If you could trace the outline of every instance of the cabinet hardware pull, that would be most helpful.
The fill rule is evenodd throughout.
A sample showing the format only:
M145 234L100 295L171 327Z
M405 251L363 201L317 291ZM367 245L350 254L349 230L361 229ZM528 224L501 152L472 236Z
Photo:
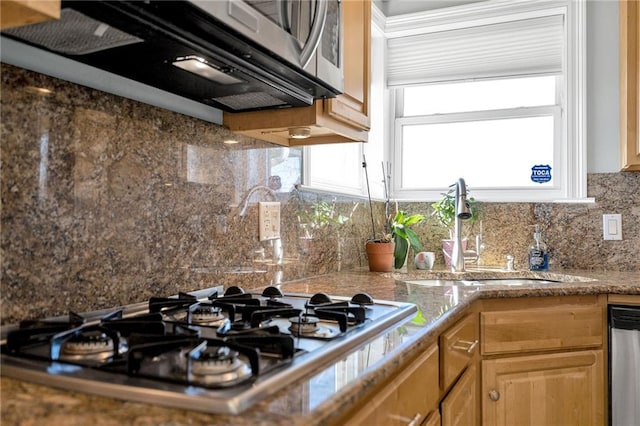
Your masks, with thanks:
M418 426L422 417L420 413L417 413L411 420L408 424L407 422L407 426Z
M500 393L499 392L495 390L491 390L489 393L489 396L492 401L498 401L500 397Z
M471 341L461 340L457 340L451 347L454 349L466 351L468 353L472 353L475 348L479 342L478 341L478 340Z

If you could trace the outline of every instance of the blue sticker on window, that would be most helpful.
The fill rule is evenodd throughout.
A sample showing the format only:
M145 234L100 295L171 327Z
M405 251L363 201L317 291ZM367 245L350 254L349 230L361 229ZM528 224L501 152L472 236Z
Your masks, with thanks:
M534 182L541 183L545 183L551 181L551 167L548 165L535 165L532 167L531 180Z

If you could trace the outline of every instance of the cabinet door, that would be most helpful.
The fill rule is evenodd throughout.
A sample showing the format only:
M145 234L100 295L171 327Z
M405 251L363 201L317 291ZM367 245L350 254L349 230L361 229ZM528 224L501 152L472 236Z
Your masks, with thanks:
M598 350L530 356L514 357L482 361L482 402L483 424L495 426L528 425L603 425L605 409L603 381L604 377L602 350Z
M640 8L637 1L619 1L620 51L620 134L621 142L620 148L621 158L621 169L627 171L640 171L640 140L638 131L640 110L639 106L640 100L640 94L638 61L640 48L639 37Z
M441 414L442 426L472 426L477 424L477 408L478 404L477 397L477 378L475 365L471 365L464 373L441 404Z
M393 426L419 425L426 418L428 413L436 409L439 396L438 387L438 345L433 345L420 355L388 383L384 385L380 391L371 398L366 401L365 405L348 420L344 425Z
M336 98L325 101L326 113L332 118L362 130L369 130L370 126L369 111L370 83L371 20L371 5L369 0L346 0L341 3L343 8L344 36L344 93Z

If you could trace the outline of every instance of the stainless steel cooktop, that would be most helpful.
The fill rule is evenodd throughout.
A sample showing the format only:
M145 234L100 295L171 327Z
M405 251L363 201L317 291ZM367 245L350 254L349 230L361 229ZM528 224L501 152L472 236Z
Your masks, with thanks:
M2 327L2 375L61 388L123 399L215 413L239 413L290 384L326 367L388 330L409 320L417 310L414 304L374 300L366 292L343 298L321 293L311 295L283 293L276 287L268 287L259 293L248 293L237 287L230 287L223 293L220 287L166 297L153 297L147 302L111 309L32 321Z

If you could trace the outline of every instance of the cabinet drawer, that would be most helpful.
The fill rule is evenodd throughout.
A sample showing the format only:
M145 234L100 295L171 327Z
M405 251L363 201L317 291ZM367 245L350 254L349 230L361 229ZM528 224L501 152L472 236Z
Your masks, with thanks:
M356 412L345 424L350 425L373 425L388 426L414 424L419 425L437 406L439 397L438 378L438 346L434 344L421 354L389 382L383 385L380 391L371 398L367 398L366 405Z
M478 350L479 335L478 330L478 319L477 314L473 313L467 316L440 336L441 360L440 382L443 390L447 390L470 362Z
M603 311L601 306L560 305L555 307L481 313L481 318L482 354L513 353L596 346L603 345Z

